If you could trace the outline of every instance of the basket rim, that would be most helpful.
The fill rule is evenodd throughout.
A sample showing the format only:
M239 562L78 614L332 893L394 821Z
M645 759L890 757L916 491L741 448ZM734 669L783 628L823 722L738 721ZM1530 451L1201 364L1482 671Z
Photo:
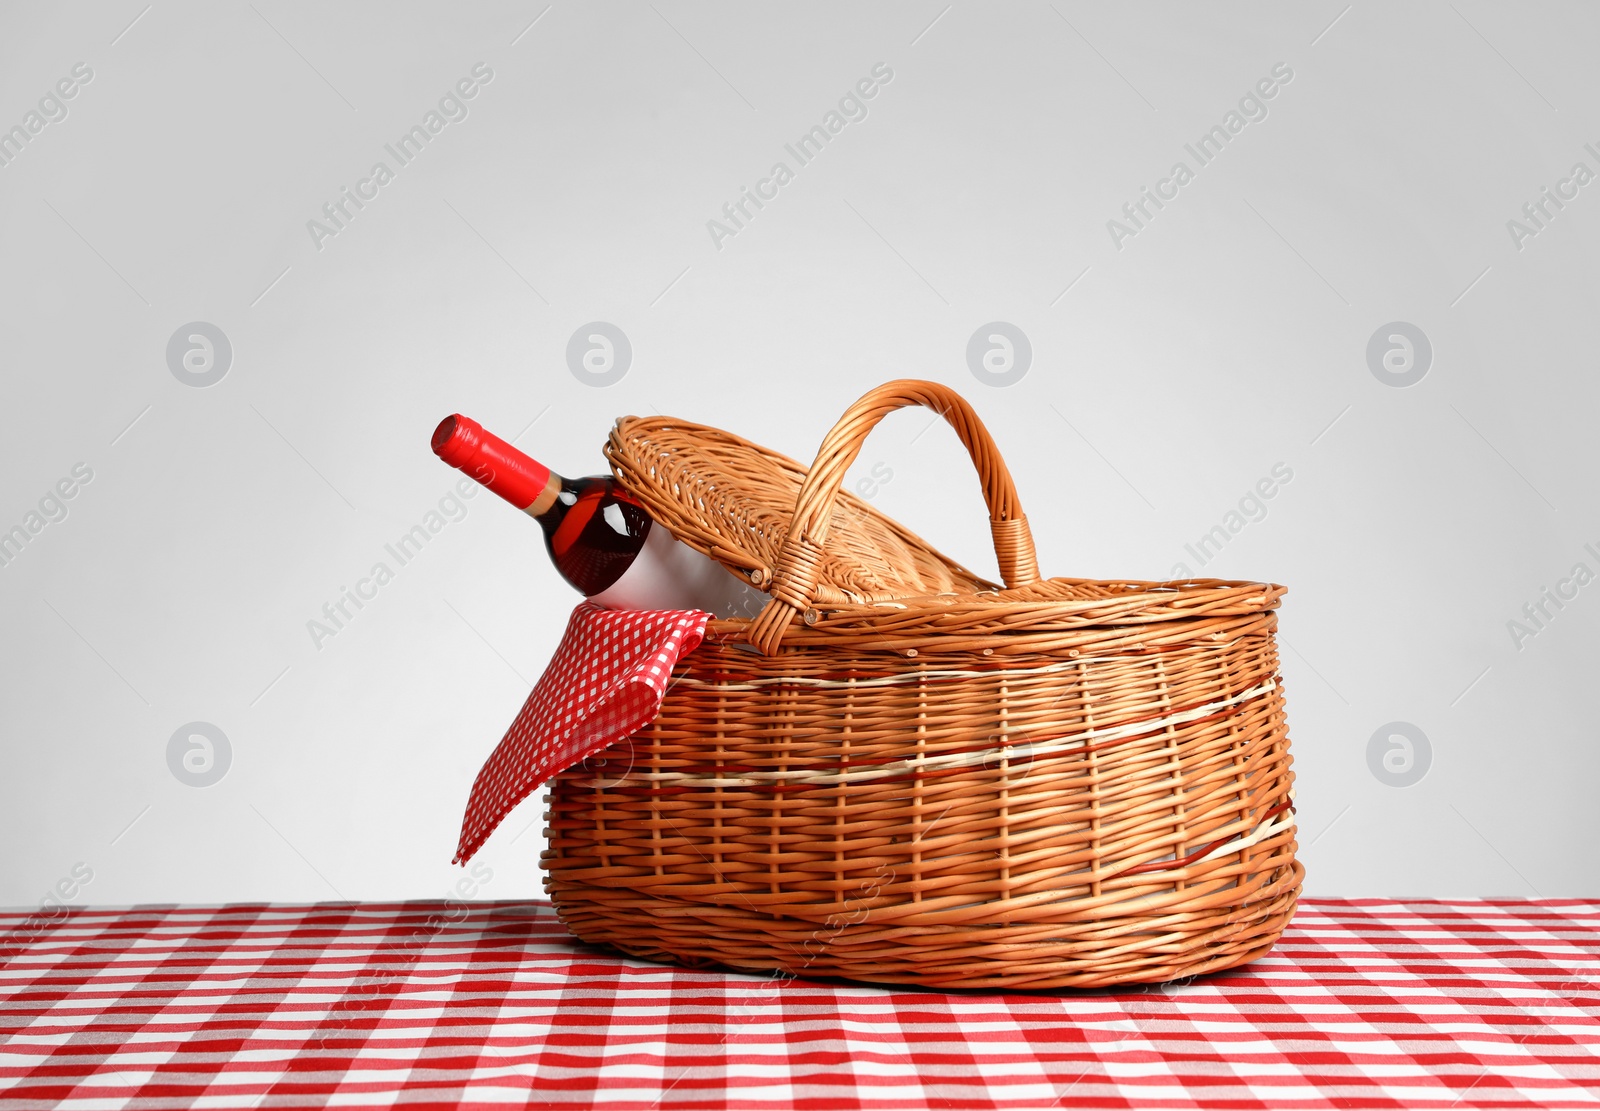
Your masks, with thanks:
M786 650L884 653L901 661L893 666L913 666L907 658L924 653L1017 659L1046 656L1085 661L1103 656L1161 652L1196 644L1225 648L1244 636L1274 637L1277 627L1277 609L1286 589L1281 585L1220 580L1181 580L1179 589L1124 592L1119 598L1067 600L994 600L990 595L947 595L880 603L814 607L784 633L779 658ZM705 639L743 648L751 619L731 618L708 621ZM1017 593L1058 582L1094 584L1094 580L1047 580ZM929 657L914 666L935 666Z
M896 623L916 618L980 609L997 618L1061 618L1080 624L1122 625L1134 621L1183 619L1198 616L1241 616L1276 611L1289 588L1272 582L1212 579L1149 580L1124 579L1100 580L1057 576L1015 589L998 588L968 593L950 592L857 603L847 602L815 604L806 612L806 625L816 628L842 624ZM1106 594L1092 596L1039 596L1048 588L1111 588ZM731 625L748 623L746 618L726 618L716 622Z

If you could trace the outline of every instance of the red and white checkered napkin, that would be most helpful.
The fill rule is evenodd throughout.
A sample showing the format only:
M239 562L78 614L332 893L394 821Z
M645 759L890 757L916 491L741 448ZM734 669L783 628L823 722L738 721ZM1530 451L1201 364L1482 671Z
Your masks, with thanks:
M576 607L560 646L507 733L478 774L469 799L454 862L466 863L511 810L552 776L632 734L653 720L665 695L675 662L702 642L709 613L693 610L610 610L585 602Z

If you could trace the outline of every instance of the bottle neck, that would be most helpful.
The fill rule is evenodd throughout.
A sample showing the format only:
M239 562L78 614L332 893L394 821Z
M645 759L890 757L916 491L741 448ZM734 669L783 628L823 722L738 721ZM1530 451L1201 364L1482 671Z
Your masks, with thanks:
M461 470L493 492L536 518L543 518L553 510L564 512L572 499L561 497L563 490L572 491L573 484L502 439L486 431L476 422L458 414L443 419L432 436L432 449L444 461Z

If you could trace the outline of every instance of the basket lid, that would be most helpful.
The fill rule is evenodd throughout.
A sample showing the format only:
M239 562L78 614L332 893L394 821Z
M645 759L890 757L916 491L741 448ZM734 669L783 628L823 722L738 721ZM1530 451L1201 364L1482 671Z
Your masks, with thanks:
M617 419L604 450L616 479L680 540L712 558L762 590L770 590L808 469L786 456L720 429L663 416L645 418L630 416ZM831 511L826 545L817 564L815 601L822 603L860 603L947 593L970 594L998 589L997 585L968 570L854 494L840 490Z

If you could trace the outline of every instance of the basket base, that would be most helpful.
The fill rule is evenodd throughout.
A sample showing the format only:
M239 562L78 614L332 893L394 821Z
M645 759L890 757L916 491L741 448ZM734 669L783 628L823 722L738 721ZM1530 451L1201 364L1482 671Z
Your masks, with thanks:
M1076 927L1059 923L973 926L878 925L868 921L829 929L812 922L778 918L741 907L677 903L661 897L566 883L557 894L556 909L565 925L583 942L607 946L637 958L692 967L717 967L754 974L852 980L943 989L1038 990L1162 982L1240 967L1268 953L1294 913L1305 870L1293 860L1248 905L1169 915L1106 916Z

